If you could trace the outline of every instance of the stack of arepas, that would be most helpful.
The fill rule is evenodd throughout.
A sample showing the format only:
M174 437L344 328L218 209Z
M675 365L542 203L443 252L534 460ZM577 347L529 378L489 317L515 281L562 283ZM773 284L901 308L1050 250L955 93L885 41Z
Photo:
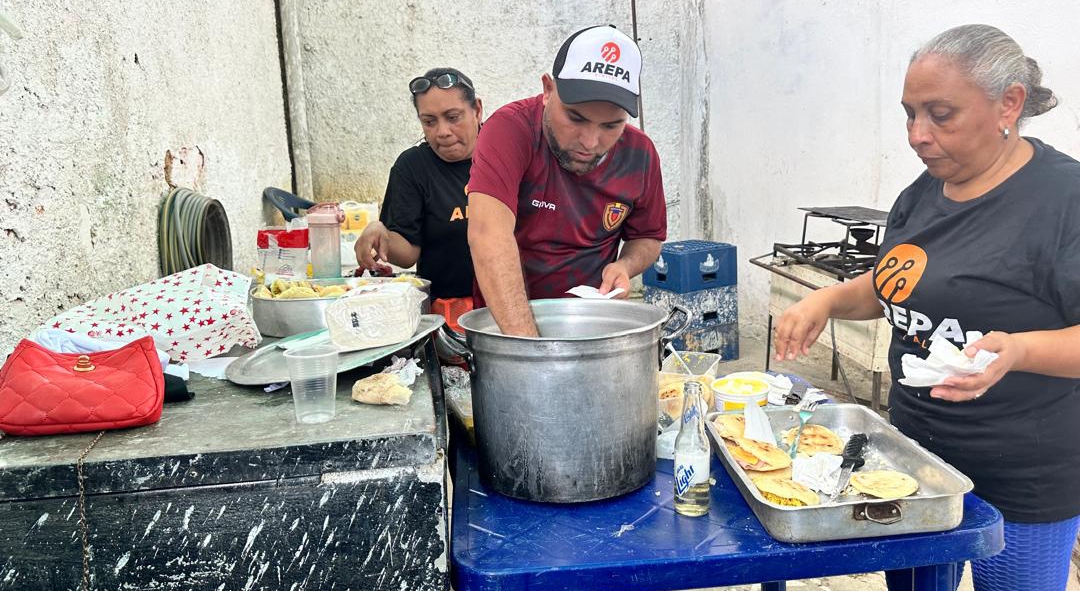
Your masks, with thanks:
M791 459L788 453L775 446L745 438L745 420L742 414L720 414L713 422L714 429L722 438L726 448L768 502L787 507L820 505L820 498L817 492L791 479ZM845 494L859 493L881 499L897 499L909 496L918 491L919 483L906 473L890 470L855 471L850 478L850 489ZM817 453L843 454L843 441L835 432L821 425L807 423L800 437L797 454L801 456L811 456ZM793 428L781 433L782 442L790 449L798 429Z
M713 423L715 430L722 438L727 450L745 472L767 501L780 506L803 506L818 505L820 501L817 493L801 484L791 480L791 458L785 451L776 446L743 437L746 422L742 415L720 414Z

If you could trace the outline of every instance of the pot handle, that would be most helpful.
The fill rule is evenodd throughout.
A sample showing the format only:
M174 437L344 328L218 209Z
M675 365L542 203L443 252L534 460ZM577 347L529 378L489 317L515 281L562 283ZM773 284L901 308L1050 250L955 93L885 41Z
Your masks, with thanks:
M473 366L473 354L466 344L464 336L444 324L434 333L435 339L436 351L443 360L453 364L466 363L469 367L471 373Z
M667 317L662 324L661 334L658 345L657 356L657 368L661 367L665 356L665 350L675 338L679 336L688 329L691 323L691 315L688 309L678 304L674 304ZM677 311L684 315L685 320L680 326L666 335L662 332L672 320Z
M664 346L677 338L690 327L692 319L690 311L686 308L678 304L674 304L667 318L664 322L662 326L665 330L677 311L681 313L685 319L681 326L665 335L661 334L661 341Z

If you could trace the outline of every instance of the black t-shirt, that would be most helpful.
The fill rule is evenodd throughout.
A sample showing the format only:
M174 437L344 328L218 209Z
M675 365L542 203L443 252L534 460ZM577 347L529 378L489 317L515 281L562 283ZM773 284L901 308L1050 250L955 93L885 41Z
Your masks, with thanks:
M418 275L432 282L431 293L433 298L471 297L473 285L473 267L467 240L467 198L465 187L468 182L471 160L449 163L439 158L426 142L403 151L391 169L380 219L389 229L402 235L407 241L421 249L418 265Z
M953 202L943 195L943 182L924 173L901 194L891 210L874 278L876 294L894 329L889 361L894 380L890 393L891 420L901 431L969 476L976 483L974 492L1000 509L1007 520L1019 522L1052 522L1080 515L1080 381L1012 371L977 400L957 404L929 397L929 388L910 388L894 381L902 377L901 356L910 353L925 358L930 338L947 338L962 349L966 332L1055 330L1080 324L1080 163L1030 137L1035 153L1031 161L989 193L967 202Z

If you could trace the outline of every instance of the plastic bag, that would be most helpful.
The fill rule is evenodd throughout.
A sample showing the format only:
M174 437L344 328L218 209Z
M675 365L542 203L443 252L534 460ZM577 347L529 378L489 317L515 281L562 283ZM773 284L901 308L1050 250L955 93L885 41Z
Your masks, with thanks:
M426 295L407 283L393 282L361 286L328 305L324 314L331 342L343 351L371 348L405 341L413 335L420 322L421 311L420 306Z

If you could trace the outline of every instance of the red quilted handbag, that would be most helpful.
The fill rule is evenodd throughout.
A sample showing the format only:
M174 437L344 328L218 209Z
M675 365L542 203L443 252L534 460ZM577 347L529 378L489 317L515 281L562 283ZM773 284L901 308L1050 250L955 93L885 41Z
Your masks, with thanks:
M155 423L160 419L164 395L164 382L161 364L157 356L153 339L147 336L113 350L84 354L55 353L28 340L22 340L0 370L0 431L13 435L42 435L125 428Z

